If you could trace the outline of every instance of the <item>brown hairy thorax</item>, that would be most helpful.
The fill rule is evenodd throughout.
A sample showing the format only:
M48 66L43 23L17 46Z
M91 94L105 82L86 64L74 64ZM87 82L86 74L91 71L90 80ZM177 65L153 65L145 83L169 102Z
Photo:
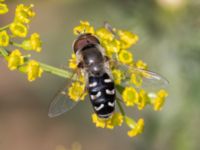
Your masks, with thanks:
M100 43L97 37L89 33L83 33L85 34L80 34L76 40L74 42L72 48L73 46L74 53L75 53L79 50L83 48L88 45L93 44L100 44Z

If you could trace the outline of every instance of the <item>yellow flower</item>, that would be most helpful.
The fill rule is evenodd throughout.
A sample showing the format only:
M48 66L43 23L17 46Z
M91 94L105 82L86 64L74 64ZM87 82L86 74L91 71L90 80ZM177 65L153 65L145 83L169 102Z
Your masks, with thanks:
M70 88L69 86L68 93L68 94L71 100L76 101L80 100L84 100L85 96L86 96L86 92L84 91L85 89L85 84L81 84L80 82L73 82L71 86Z
M142 89L142 90L139 91L139 98L137 102L136 103L138 107L139 110L141 110L146 106L148 98L148 95L146 91Z
M129 137L133 137L137 135L142 133L144 129L144 120L141 118L140 118L137 123L135 123L130 131L127 132L129 133L127 133Z
M69 59L69 68L74 69L76 69L77 68L76 55L73 53L71 57L71 59Z
M119 61L123 63L124 64L131 64L133 61L133 57L132 53L126 50L121 50L119 54Z
M104 40L103 39L102 44L106 51L106 55L107 53L110 57L113 53L117 53L116 54L120 51L120 42L116 39L115 39L111 41Z
M24 36L25 38L28 32L28 30L26 26L21 23L17 22L13 22L10 26L10 29L13 35L24 38Z
M115 84L121 84L121 81L123 77L123 72L121 70L115 69L113 71L112 69L112 73L114 80Z
M40 35L37 33L33 33L30 37L30 39L23 41L22 45L23 49L28 50L35 50L36 52L40 52L42 49L41 44L42 46L42 43L40 39Z
M25 4L21 4L17 6L15 13L15 21L17 21L23 23L30 23L30 18L34 17L35 16L35 12L31 9L35 6L32 4L28 6L23 5Z
M126 106L134 106L134 105L138 100L139 96L136 90L132 87L126 87L122 93L122 97L124 102L125 102Z
M43 72L42 68L41 68L39 63L38 62L34 60L30 60L27 65L26 71L28 76L28 80L30 81L34 81L37 77L41 77L41 76Z
M147 64L141 60L138 60L136 63L136 67L140 69L145 69L143 70L147 69Z
M13 51L12 52L8 57L7 59L8 63L8 67L10 70L14 70L21 65L24 64L24 58L21 53L18 49L16 49Z
M123 122L123 115L120 113L114 113L110 118L106 119L99 118L94 112L92 115L92 120L94 124L95 122L96 126L96 127L105 128L112 129L116 126L121 126Z
M7 13L9 10L6 4L4 4L0 3L0 15L3 14Z
M155 99L154 100L153 104L155 112L156 111L158 111L162 109L163 105L164 105L165 99L168 95L168 94L165 90L162 90L158 91L158 92Z
M40 39L40 35L37 33L35 33L31 35L30 40L31 45L33 50L37 50L35 51L40 52L42 48L41 47L42 44Z
M90 23L86 21L80 21L80 25L75 27L73 30L75 35L79 35L81 33L89 33L94 34L94 27L90 26Z
M130 47L137 42L139 38L138 37L137 35L132 33L128 31L122 30L118 30L118 32L117 32L120 38L121 43L122 47L122 48L126 49Z
M136 73L132 73L130 79L131 83L135 84L134 85L138 87L142 85L142 80L143 82L142 77L140 74Z
M6 47L7 45L8 47L9 41L9 36L6 31L2 31L1 33L0 31L0 46Z
M99 38L99 39L103 40L112 41L114 39L114 35L109 31L105 28L100 28L96 30L96 34Z
M96 127L105 128L106 124L106 120L99 118L98 117L94 112L92 115L92 119L93 123L97 124L96 125Z

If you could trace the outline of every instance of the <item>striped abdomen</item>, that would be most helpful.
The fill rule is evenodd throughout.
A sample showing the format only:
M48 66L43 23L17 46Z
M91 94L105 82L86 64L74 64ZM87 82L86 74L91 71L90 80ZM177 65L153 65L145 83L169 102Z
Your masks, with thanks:
M115 89L113 80L111 79L107 73L105 73L101 76L96 76L98 77L93 76L89 76L89 82L88 89L91 103L92 103L95 113L101 118L107 118L110 116L111 116L115 109Z

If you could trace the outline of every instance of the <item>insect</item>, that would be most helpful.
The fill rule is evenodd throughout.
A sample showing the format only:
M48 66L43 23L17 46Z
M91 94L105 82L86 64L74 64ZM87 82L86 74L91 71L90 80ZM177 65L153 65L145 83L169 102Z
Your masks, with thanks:
M114 82L109 71L108 64L108 60L104 53L103 49L100 45L98 38L93 35L87 33L85 34L81 34L75 41L73 45L74 52L76 55L78 62L77 61L78 68L83 69L81 70L85 72L84 73L87 83L86 89L88 90L91 102L94 110L97 115L101 118L107 118L114 112L115 106L115 91ZM54 105L56 108L56 103L54 102L53 102L51 107L50 108L50 116L52 116L52 112ZM56 98L56 102L57 102L57 96ZM59 93L62 94L66 94L64 93Z
M77 59L77 66L83 73L85 77L86 81L86 90L88 91L91 104L92 104L94 112L98 115L99 118L107 119L111 116L115 110L116 96L116 90L113 78L110 69L109 62L109 58L105 54L104 49L101 45L99 40L96 36L89 33L80 34L73 44L73 49ZM53 117L60 115L69 110L74 106L75 106L76 102L70 101L66 93L67 89L65 85L65 88L60 91L55 97L50 106L48 116ZM156 83L167 84L167 80L157 74L153 72L136 68L130 68L134 71L142 74L146 74L145 78L149 81L156 81Z

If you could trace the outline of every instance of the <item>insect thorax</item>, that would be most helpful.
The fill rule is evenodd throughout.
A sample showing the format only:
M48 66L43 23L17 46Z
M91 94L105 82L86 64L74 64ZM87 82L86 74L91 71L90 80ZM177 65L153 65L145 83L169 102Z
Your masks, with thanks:
M89 74L96 76L101 76L104 71L105 71L104 66L105 60L103 55L98 45L97 45L92 44L88 45L79 51L79 55L81 55L81 59L83 67Z

